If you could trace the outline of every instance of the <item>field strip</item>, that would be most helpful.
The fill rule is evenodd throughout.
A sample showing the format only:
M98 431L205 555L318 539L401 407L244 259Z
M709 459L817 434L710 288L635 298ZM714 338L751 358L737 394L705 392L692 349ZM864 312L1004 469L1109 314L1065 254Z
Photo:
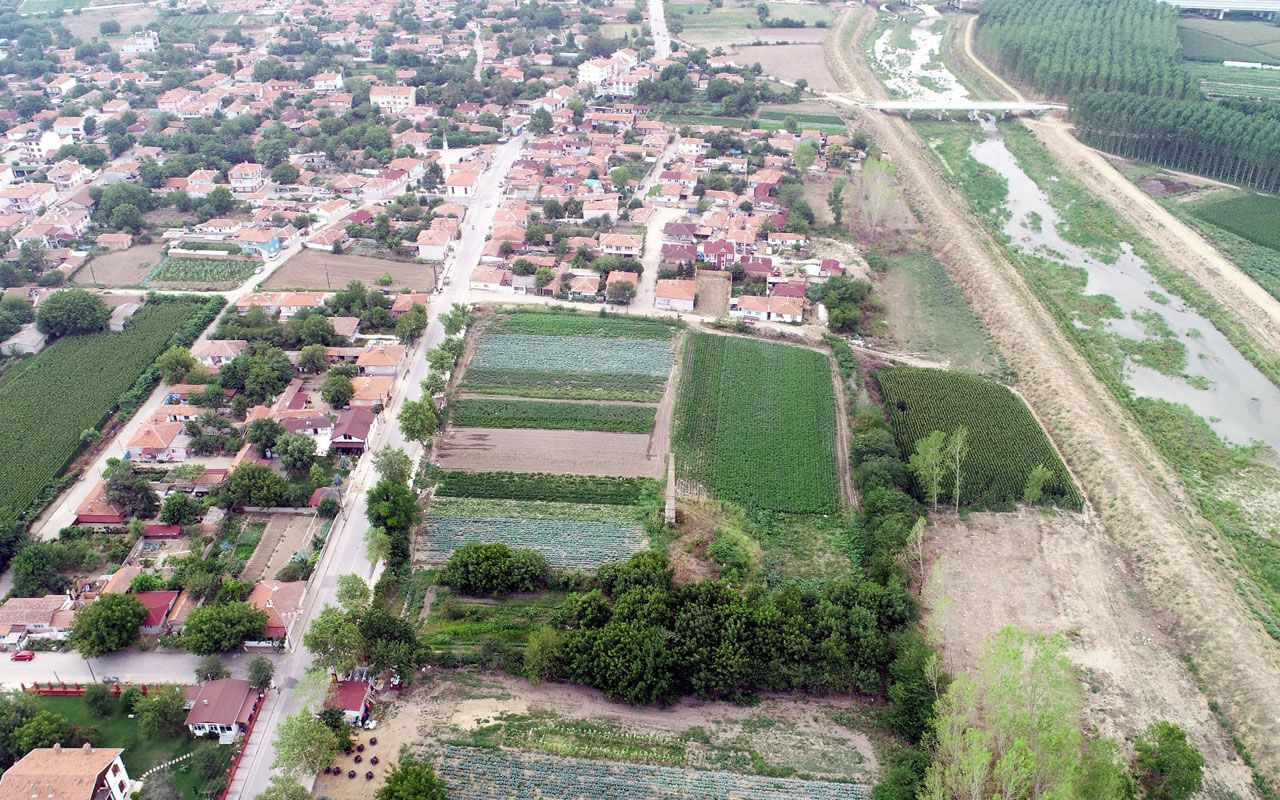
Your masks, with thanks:
M528 399L543 403L587 404L648 407L653 407L657 404L651 402L624 400L587 399L547 398L523 398L518 395L501 395L462 391L457 396L457 400L489 400L502 401Z

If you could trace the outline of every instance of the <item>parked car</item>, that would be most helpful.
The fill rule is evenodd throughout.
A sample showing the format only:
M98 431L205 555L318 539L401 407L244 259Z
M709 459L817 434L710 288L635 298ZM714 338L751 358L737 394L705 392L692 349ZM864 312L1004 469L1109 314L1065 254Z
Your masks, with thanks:
M101 682L106 685L112 685L120 683L120 680L118 676L104 676L101 678Z
M22 650L14 653L11 657L11 661L32 661L34 658L34 652L29 650Z

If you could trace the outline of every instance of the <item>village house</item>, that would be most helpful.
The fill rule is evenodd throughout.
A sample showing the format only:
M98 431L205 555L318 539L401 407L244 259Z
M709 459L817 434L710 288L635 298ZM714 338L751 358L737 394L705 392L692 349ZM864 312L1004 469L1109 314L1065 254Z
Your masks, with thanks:
M609 255L632 256L637 257L641 255L643 247L643 237L629 234L605 233L600 236L600 243L602 252Z
M207 367L215 369L239 356L248 349L249 341L230 339L221 340L213 339L198 340L190 349L191 356Z
M229 742L246 732L259 706L261 694L252 688L247 680L235 678L225 678L206 682L196 687L189 687L189 709L185 723L192 736L202 736L212 733L219 734L220 741L225 739Z
M302 603L307 585L306 581L282 582L273 580L256 584L245 602L251 606L264 612L267 616L265 641L245 641L245 648L277 647L289 650L293 649L292 630L301 614Z
M390 115L397 115L415 104L415 88L407 86L375 86L370 89L370 104Z
M657 282L655 298L655 307L659 309L686 312L692 312L694 308L696 295L696 284L695 280L663 279Z
M472 272L470 279L470 288L474 290L501 292L510 290L512 274L509 270L496 267L477 266Z
M128 443L125 449L126 458L135 462L145 463L156 462L165 463L186 460L189 456L190 437L185 431L183 424L176 422L153 422L143 424Z
M337 709L342 711L344 722L349 725L361 725L368 719L372 694L371 685L366 681L346 680L333 682L330 687L323 705L327 709Z
M265 187L267 180L267 171L263 165L250 162L242 162L231 167L228 174L231 190L236 193L255 193L260 191Z
M404 345L379 343L370 347L357 358L356 363L360 375L388 376L393 377L397 375L407 349Z
M758 296L744 295L732 299L729 312L730 317L751 319L759 321L771 321L789 323L799 323L803 321L804 303L803 298L780 296Z
M330 452L345 455L359 456L364 453L369 437L371 428L376 418L367 408L351 408L342 412L335 423L330 444Z
M0 604L0 648L5 649L20 649L26 642L28 637L62 639L69 634L73 612L71 611L72 599L68 594L51 594L40 597L12 597Z
M126 800L130 795L131 781L121 757L124 751L120 748L95 748L89 743L80 748L63 748L59 743L49 748L37 748L30 751L0 776L0 800L110 800Z

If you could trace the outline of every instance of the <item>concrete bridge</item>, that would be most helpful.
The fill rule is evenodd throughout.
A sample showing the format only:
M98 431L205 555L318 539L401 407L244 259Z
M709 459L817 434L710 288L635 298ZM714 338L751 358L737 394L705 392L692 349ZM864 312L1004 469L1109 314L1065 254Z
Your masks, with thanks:
M1217 12L1220 19L1228 12L1250 12L1271 19L1280 11L1280 0L1160 0L1166 4L1175 5L1185 11L1198 11Z
M1030 114L1040 114L1056 110L1067 110L1067 105L1058 103L1026 101L985 101L961 100L908 101L855 98L840 93L821 93L825 98L842 105L879 110L888 113L899 113L909 118L916 114L937 116L941 118L955 114L961 114L971 117L982 115L998 115L1002 116Z

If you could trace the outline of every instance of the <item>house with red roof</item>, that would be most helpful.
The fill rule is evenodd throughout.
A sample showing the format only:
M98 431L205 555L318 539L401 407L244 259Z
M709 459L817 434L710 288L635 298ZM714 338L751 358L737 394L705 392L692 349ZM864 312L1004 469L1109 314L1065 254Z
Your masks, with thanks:
M261 703L261 694L252 687L246 679L225 678L206 682L197 687L190 687L188 697L189 709L185 724L193 736L202 736L213 733L230 740L246 732Z
M140 629L143 634L155 635L164 632L164 628L168 615L177 599L179 592L168 590L158 590L154 591L142 592L135 594L146 610L147 614L143 621Z
M347 680L332 682L324 703L324 709L337 709L342 711L346 723L352 725L360 725L368 718L372 693L370 684L366 681Z

